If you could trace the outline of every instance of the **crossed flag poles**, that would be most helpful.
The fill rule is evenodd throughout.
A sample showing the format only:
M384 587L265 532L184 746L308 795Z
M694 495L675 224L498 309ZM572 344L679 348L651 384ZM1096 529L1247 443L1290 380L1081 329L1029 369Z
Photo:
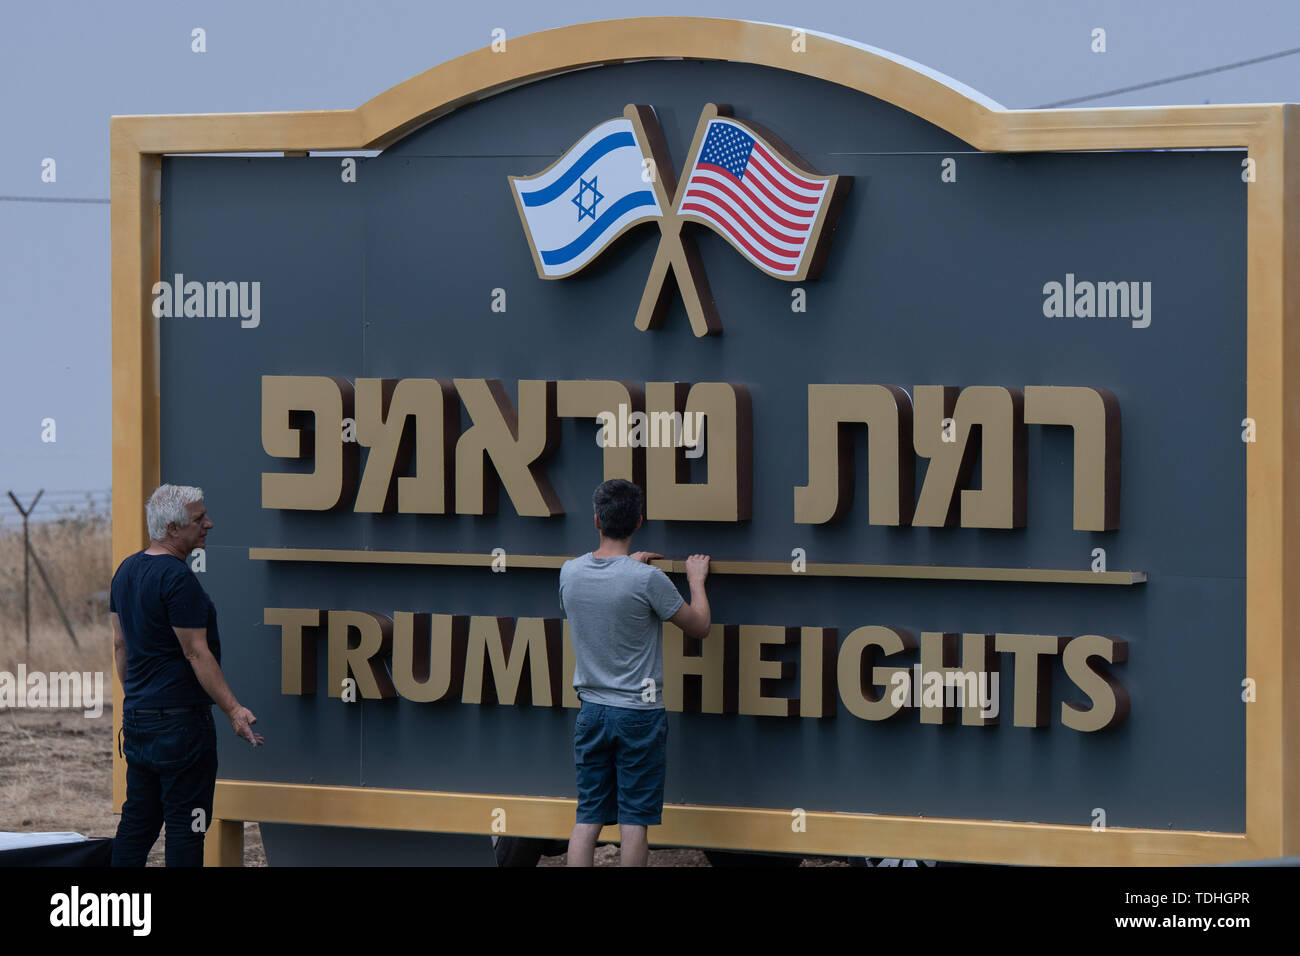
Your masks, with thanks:
M759 126L733 119L730 108L707 103L699 118L681 180L674 174L665 139L652 107L634 104L626 106L623 117L598 125L546 170L529 177L508 177L540 278L560 279L581 270L627 229L654 219L660 227L660 240L636 314L635 327L644 331L662 327L671 301L670 273L675 277L693 332L698 337L721 334L722 324L698 250L685 222L696 222L713 230L762 271L789 282L817 277L824 262L832 233L852 177L817 174L773 134Z
M680 193L664 137L651 107L629 104L623 113L632 123L645 156L650 161L651 181L661 209L670 210L659 219L660 240L635 318L635 328L644 331L661 328L670 305L671 287L668 281L670 271L675 273L691 327L697 337L722 334L722 326L700 255L691 235L682 231L683 221L679 211ZM688 157L697 157L707 121L720 113L716 104L706 104L697 125Z

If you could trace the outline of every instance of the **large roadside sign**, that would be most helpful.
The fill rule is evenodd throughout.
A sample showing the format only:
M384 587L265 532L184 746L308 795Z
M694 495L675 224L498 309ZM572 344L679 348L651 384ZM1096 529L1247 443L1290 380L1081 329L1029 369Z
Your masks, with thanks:
M505 41L430 70L350 112L113 118L114 514L117 560L144 545L143 501L159 481L202 485L216 526L195 565L220 614L226 674L269 740L258 752L223 738L210 860L238 859L242 823L566 837L574 812L572 649L556 594L559 564L594 547L590 494L603 478L627 477L646 488L647 522L636 538L684 588L683 556L711 553L712 634L698 641L665 624L662 699L670 713L665 819L650 841L672 845L1016 863L1187 864L1298 852L1297 503L1282 452L1296 430L1295 181L1294 106L1015 111L883 51L797 29L724 20L658 18L586 24ZM258 151L278 157L187 155Z

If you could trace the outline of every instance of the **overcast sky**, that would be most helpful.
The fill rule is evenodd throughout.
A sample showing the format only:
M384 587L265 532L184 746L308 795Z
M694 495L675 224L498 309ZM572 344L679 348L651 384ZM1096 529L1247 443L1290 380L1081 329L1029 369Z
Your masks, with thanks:
M335 0L51 0L37 3L6 3L0 17L0 97L5 135L0 145L0 490L108 490L111 481L110 352L109 116L116 114L235 112L349 108L436 64L488 44L498 26L511 37L575 22L647 15L696 15L791 23L791 5L770 0L695 0L690 4L636 0L459 3ZM912 0L879 4L867 0L803 0L797 26L843 36L911 58L979 90L1008 108L1029 108L1086 97L1078 106L1300 102L1300 55L1289 54L1226 70L1215 69L1300 48L1300 6L1292 2L1176 0ZM207 52L191 53L191 29L206 30ZM57 420L57 442L41 442L41 420ZM57 182L41 182L42 159L56 159ZM1092 30L1106 30L1106 53L1092 53ZM1192 73L1203 74L1169 83L1144 84ZM0 516L13 510L0 496Z

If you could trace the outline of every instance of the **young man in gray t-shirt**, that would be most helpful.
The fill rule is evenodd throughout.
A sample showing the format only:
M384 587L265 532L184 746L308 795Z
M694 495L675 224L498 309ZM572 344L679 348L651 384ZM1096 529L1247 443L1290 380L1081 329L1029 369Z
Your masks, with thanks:
M564 563L560 573L559 602L569 621L575 656L574 686L582 703L575 722L574 741L578 796L577 819L568 847L569 866L592 866L596 840L603 825L620 824L622 865L645 865L647 858L647 827L661 823L664 784L667 723L661 696L662 676L661 621L668 620L693 637L707 637L712 622L704 584L710 563L707 555L691 555L685 563L692 601L685 602L665 573L647 562L663 556L645 551L629 554L631 536L643 523L643 493L637 485L619 478L602 483L592 495L600 546L594 551Z

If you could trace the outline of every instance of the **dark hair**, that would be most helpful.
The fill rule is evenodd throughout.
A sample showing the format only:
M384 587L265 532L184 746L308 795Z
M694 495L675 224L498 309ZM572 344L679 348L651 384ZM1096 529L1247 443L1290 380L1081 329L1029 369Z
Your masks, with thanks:
M644 499L642 490L638 485L623 479L611 479L598 486L593 495L593 506L603 535L611 539L625 540L631 537L637 526L642 513Z

